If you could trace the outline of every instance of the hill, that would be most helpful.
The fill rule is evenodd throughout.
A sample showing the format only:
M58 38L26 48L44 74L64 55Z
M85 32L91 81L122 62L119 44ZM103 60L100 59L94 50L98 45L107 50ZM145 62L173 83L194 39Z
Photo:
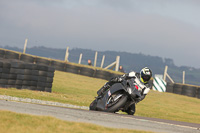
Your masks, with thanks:
M187 84L189 84L200 85L199 79L200 75L200 69L197 69L193 67L187 66L183 66L179 67L175 65L173 60L169 58L163 58L156 56L147 55L140 53L117 52L115 51L98 51L97 66L100 66L103 54L104 56L105 54L105 60L103 68L110 64L116 60L116 56L120 56L120 65L124 66L125 72L135 71L139 72L141 68L147 66L151 68L154 74L162 74L164 73L164 69L167 64L168 67L168 73L172 78L175 82L182 82L182 71L185 71L186 73L185 79ZM26 53L39 56L46 57L54 59L64 60L65 54L66 49L46 48L48 47L39 46L41 47L37 47L27 48ZM90 59L94 62L95 52L97 51L87 49L73 48L74 49L69 49L69 61L71 62L78 63L80 54L82 53L83 55L81 64L87 64L87 60ZM12 47L6 46L1 48L22 52L23 50L19 48L15 47Z

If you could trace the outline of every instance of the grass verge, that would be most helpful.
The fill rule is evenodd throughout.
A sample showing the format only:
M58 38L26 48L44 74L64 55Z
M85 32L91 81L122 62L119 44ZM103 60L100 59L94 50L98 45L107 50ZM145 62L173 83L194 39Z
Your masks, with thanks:
M46 116L37 116L24 114L9 112L11 111L0 111L0 122L1 132L4 133L56 133L54 132L59 133L82 133L80 132L89 133L114 133L112 132L119 133L149 133L151 132L132 130L120 129L108 128L91 124L82 123L74 122L63 121L52 117Z
M56 71L53 84L52 93L42 92L31 91L27 90L7 89L0 89L0 94L25 98L31 98L44 100L65 103L72 104L82 106L88 106L94 99L96 95L96 91L107 81L105 80L97 79L70 73L66 73L58 71ZM136 105L136 113L135 115L139 116L143 116L157 118L173 120L188 122L195 123L200 123L200 99L179 95L168 93L163 93L152 91L150 91L146 98L142 101Z

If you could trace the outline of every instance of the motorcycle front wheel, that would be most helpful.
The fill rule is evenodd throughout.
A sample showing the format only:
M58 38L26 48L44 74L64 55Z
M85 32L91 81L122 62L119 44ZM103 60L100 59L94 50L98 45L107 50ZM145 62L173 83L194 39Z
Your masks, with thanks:
M113 94L108 98L106 108L106 110L104 111L109 112L115 112L119 111L120 108L124 107L124 105L125 105L127 100L127 96L122 92L118 92Z

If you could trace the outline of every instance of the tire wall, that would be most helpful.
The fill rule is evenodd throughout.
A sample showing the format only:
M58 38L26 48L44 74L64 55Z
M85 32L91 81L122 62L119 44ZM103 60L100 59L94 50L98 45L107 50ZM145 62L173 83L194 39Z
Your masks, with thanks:
M13 59L21 61L27 63L31 63L40 65L44 65L52 67L56 70L61 71L77 74L83 75L86 76L98 78L106 80L112 79L110 78L117 76L124 74L122 73L117 73L116 75L115 71L113 74L112 72L101 69L97 69L93 67L89 67L85 65L76 65L75 63L71 63L60 60L53 59L42 57L26 54L25 54L18 52L13 51L0 48L0 58L9 59Z
M195 97L200 98L200 86L191 85L187 84L175 83L168 83L170 82L167 83L166 92L177 94L182 95L183 95L191 97Z
M42 62L41 64L42 60L37 60L38 64L35 64L35 59L37 59L33 56L28 55L0 49L1 56L0 59L0 87L5 88L10 88L25 89L43 91L51 92L52 85L55 69L52 67L43 63ZM44 62L48 64L48 61Z
M51 92L51 88L53 80L54 72L56 70L87 76L106 80L110 80L113 77L119 76L123 74L124 73L112 73L111 71L107 71L102 69L97 69L95 68L82 65L77 65L73 63L66 62L59 60L51 59L27 54L23 54L18 52L13 51L4 49L0 49L0 86L3 87L9 87L14 85L17 89L26 88L33 90L35 90L46 91ZM191 97L195 97L200 98L200 86L196 86L184 84L172 83L167 83L166 90L166 92L173 93L181 95L185 95ZM18 61L26 66L24 70L23 65L18 68L14 67L16 68L14 70L10 63L11 62L14 60L14 62ZM30 80L30 74L33 77ZM25 76L24 80L22 75L26 75ZM17 73L12 73L16 70ZM30 71L32 71L32 75L30 73ZM12 63L15 64L16 67L16 63ZM32 64L34 65L29 65ZM14 83L15 80L15 85Z

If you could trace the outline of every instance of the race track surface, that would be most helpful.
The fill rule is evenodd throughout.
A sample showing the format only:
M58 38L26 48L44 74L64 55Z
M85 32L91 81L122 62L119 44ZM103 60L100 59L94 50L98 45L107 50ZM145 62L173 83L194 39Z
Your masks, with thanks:
M19 113L23 113L37 115L52 116L62 120L72 121L77 122L81 122L92 123L98 125L114 128L122 128L140 130L169 133L200 133L200 124L189 123L181 122L166 120L151 118L142 117L125 115L123 114L118 114L102 112L92 111L77 109L66 108L62 107L50 106L34 104L17 102L8 101L4 100L0 100L0 110L7 110Z

